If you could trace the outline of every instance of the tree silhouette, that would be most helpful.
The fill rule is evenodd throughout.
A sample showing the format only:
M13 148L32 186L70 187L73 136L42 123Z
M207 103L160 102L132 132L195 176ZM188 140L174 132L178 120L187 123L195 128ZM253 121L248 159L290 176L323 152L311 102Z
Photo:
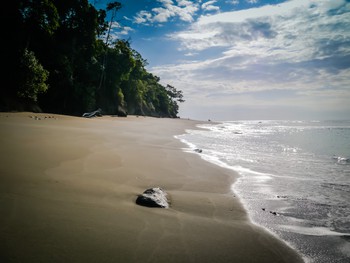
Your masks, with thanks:
M98 90L100 90L104 80L105 80L105 69L107 61L107 51L109 44L109 39L112 26L113 23L116 16L117 11L122 7L121 3L117 2L112 2L107 5L107 11L112 11L112 12L109 24L106 38L105 43L106 46L105 51L103 58L101 75Z

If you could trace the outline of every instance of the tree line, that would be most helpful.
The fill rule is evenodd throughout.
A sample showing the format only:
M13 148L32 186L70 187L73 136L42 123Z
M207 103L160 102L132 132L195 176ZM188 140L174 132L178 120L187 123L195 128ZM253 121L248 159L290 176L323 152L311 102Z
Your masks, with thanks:
M26 110L77 115L100 108L105 114L124 115L130 114L167 117L177 117L179 107L178 103L184 101L182 92L170 85L164 86L160 84L160 78L146 71L147 62L137 51L132 48L129 41L120 39L110 42L110 32L113 21L118 11L123 6L118 2L113 2L108 4L105 9L98 10L86 0L11 0L1 16L3 31L3 54L4 64L0 104L0 110L6 111L13 110ZM107 21L107 12L111 20Z

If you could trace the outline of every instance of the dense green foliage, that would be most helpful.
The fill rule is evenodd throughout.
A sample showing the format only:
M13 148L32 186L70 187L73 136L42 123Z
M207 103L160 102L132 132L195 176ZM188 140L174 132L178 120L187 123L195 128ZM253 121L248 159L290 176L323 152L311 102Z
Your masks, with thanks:
M124 113L157 116L176 117L178 112L178 102L183 102L182 92L169 85L165 86L161 85L158 77L153 75L146 70L147 63L137 51L131 48L130 43L125 40L110 41L110 30L121 4L117 2L109 3L105 10L98 10L86 0L12 0L8 9L1 16L6 38L4 48L5 69L3 73L3 82L8 84L2 86L0 104L0 110L14 110L25 109L25 105L38 105L43 111L57 113L77 115L100 108L106 114L115 114ZM110 20L106 21L107 13L111 11Z
M21 82L19 85L19 89L17 93L18 97L30 100L36 102L38 94L44 92L48 89L48 85L45 83L48 78L48 71L44 69L42 65L38 61L35 56L34 53L25 49L23 55L20 65L19 78Z

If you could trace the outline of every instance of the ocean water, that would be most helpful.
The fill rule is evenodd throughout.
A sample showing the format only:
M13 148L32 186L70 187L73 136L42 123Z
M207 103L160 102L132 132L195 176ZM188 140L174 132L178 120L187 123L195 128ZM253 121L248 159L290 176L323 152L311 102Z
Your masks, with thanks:
M340 263L350 262L350 121L232 121L197 125L199 129L187 130L185 134L176 137L188 145L185 150L198 154L205 160L238 172L241 176L230 188L240 197L252 221L268 229L302 254L306 262L319 263Z

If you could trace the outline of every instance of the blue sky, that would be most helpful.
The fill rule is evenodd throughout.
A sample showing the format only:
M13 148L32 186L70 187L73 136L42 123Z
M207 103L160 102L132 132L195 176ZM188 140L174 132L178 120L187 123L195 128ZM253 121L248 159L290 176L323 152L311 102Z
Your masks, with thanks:
M118 15L113 32L114 38L129 39L132 47L138 51L149 64L147 69L159 77L164 85L169 84L183 91L186 101L180 105L180 117L203 120L270 119L350 119L350 0L196 0L120 0L123 6ZM98 8L104 8L109 1L101 0L89 0Z

